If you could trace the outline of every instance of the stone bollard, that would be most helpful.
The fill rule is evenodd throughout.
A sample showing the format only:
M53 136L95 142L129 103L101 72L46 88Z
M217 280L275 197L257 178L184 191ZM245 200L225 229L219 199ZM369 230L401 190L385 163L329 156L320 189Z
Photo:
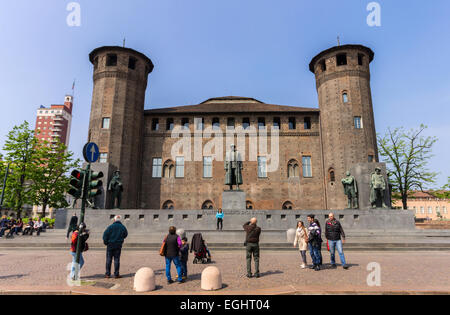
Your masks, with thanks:
M177 228L176 234L180 236L180 238L182 238L186 236L185 230L181 228L179 228L178 230Z
M292 244L294 242L295 238L296 229L290 229L288 230L287 231L287 242Z
M222 279L220 270L217 267L213 266L209 266L203 270L201 277L201 289L204 290L210 291L214 290L218 290L222 288Z
M155 290L155 276L153 270L150 268L145 267L140 269L136 272L134 279L134 287L133 287L136 292L146 292Z

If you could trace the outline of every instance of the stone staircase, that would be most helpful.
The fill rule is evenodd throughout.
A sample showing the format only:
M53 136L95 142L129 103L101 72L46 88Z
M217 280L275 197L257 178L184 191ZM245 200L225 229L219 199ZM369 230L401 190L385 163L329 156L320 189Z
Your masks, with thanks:
M370 230L366 231L348 231L345 246L345 251L450 251L450 231L442 230L387 231ZM0 238L0 250L69 250L70 241L66 239L66 230L49 230L39 236L16 236L12 239ZM221 231L211 230L185 230L186 235L189 241L194 233L201 232L211 250L243 250L243 244L245 236L244 231L228 230ZM158 251L165 232L150 231L146 232L131 232L124 245L124 250L143 250ZM261 249L266 250L295 250L291 244L287 242L287 234L285 230L263 230L260 241ZM88 241L91 250L104 250L101 232L92 232ZM323 249L326 250L326 242L323 242Z

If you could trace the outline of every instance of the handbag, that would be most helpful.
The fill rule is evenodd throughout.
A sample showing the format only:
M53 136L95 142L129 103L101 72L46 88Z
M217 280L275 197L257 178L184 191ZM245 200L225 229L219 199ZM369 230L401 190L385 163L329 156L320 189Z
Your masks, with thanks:
M83 251L84 252L89 250L89 246L87 242L85 242L85 245Z
M166 246L167 246L166 243L167 237L166 235L165 239L164 239L159 251L160 256L165 256Z

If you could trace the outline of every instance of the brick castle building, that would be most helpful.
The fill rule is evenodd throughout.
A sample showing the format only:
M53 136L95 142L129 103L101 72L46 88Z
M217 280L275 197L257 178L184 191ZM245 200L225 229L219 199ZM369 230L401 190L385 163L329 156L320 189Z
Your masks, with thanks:
M36 137L41 141L47 141L51 143L58 139L68 147L70 135L70 130L72 118L73 98L71 95L66 95L65 100L63 105L51 105L49 109L42 106L37 110L37 114L35 128Z
M320 108L309 108L268 104L254 98L242 97L221 97L209 99L197 105L144 110L144 102L148 76L154 67L150 59L138 51L121 47L100 47L91 52L90 59L94 66L94 83L88 140L98 143L102 159L92 167L105 171L109 180L113 171L120 169L124 188L122 207L132 209L196 209L221 207L225 174L223 159L230 143L225 139L238 139L234 131L244 132L243 151L244 168L243 172L244 184L240 187L246 194L247 208L261 210L300 209L344 209L347 203L340 180L354 163L378 162L378 155L370 83L370 63L374 57L372 50L360 45L342 45L325 50L312 59L309 68L315 76ZM266 151L261 152L260 140L266 135ZM182 150L178 150L181 139L187 139ZM111 207L110 195L103 207ZM211 147L211 140L217 140L216 145ZM256 152L250 148L257 142Z

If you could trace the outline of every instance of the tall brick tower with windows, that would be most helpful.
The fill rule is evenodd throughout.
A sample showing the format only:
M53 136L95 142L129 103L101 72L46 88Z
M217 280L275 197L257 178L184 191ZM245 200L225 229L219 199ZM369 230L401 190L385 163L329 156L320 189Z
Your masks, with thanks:
M378 162L378 155L370 83L370 64L374 57L373 50L360 45L344 45L334 47L324 51L313 58L310 64L310 70L315 74L317 91L319 100L323 162L326 200L328 209L341 209L346 207L347 200L343 192L340 180L351 167L356 163Z
M143 54L132 49L115 46L105 46L93 50L89 56L91 62L94 66L94 72L93 79L94 83L89 130L89 141L96 142L99 146L101 155L99 165L93 165L93 169L102 169L105 173L104 188L106 193L106 186L115 170L120 170L124 189L121 207L130 209L137 208L139 204L139 194L141 178L141 165L144 124L144 102L148 76L152 71L154 66L151 60ZM104 194L104 204L100 204L101 208L111 208L111 199L109 194Z

